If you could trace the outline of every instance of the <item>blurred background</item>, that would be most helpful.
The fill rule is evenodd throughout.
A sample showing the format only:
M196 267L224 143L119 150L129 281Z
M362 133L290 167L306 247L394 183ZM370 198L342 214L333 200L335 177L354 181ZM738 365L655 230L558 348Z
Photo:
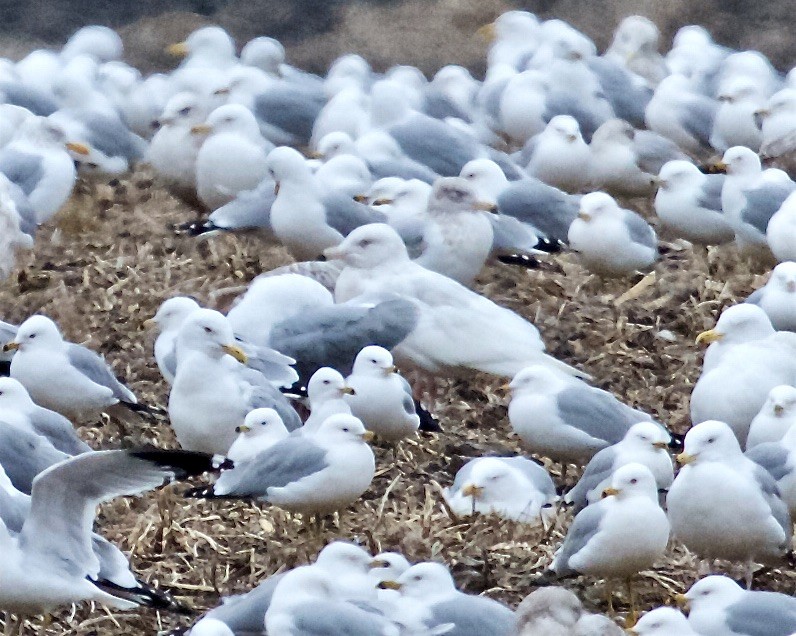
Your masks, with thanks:
M687 24L700 24L708 28L719 43L738 48L760 50L782 69L790 69L796 57L796 38L792 37L792 27L796 20L796 3L792 0L665 0L610 0L598 2L589 0L163 0L0 0L0 54L18 59L35 47L62 44L73 31L86 24L102 24L119 29L125 41L127 61L147 71L173 67L175 61L164 54L163 45L180 40L196 27L212 23L225 27L241 45L258 34L276 37L286 46L289 62L316 72L325 70L331 60L344 53L356 52L365 56L378 71L396 63L413 64L430 73L444 63L458 63L480 73L484 60L485 44L474 35L475 30L509 8L525 8L544 18L556 17L566 20L592 37L601 50L608 44L614 28L625 15L642 14L656 22L663 34L662 49L667 51L676 29Z

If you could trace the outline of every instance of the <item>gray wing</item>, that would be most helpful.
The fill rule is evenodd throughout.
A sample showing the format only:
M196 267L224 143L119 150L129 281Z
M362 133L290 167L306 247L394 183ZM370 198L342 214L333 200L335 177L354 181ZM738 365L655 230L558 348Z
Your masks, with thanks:
M509 181L516 181L527 177L528 176L522 168L516 164L512 156L504 152L491 148L487 148L487 152L490 159L496 163L502 170Z
M268 489L282 487L327 468L326 451L307 437L299 436L290 436L263 451L247 462L230 470L223 472L216 483L216 488L221 487L225 492L238 497L267 498Z
M32 432L17 428L4 422L0 422L0 464L4 469L15 488L26 494L30 494L36 476L51 466L70 457L58 450L45 438Z
M655 249L657 246L657 239L654 231L650 225L639 215L629 210L625 210L624 220L632 241L643 246Z
M270 382L285 388L292 386L299 379L298 375L291 365L295 364L295 360L270 348L251 344L236 338L239 345L247 356L247 366L259 372Z
M751 293L744 302L751 304L759 305L763 300L765 293L765 286Z
M13 497L7 493L5 489L0 488L0 519L9 531L14 534L18 534L21 530L30 508L30 498Z
M18 186L27 197L37 187L44 174L42 159L39 155L21 152L9 148L0 149L0 170L10 181Z
M599 530L599 526L605 513L604 505L598 502L583 509L574 519L568 531L560 550L556 556L556 574L562 576L576 572L569 567L569 559L583 548Z
M138 583L130 569L130 565L125 555L113 544L100 535L92 533L92 548L99 561L99 569L97 580L114 584L125 588L138 587Z
M416 407L413 396L413 391L411 385L404 377L399 375L403 387L404 393L402 400L402 404L407 414L412 415L416 414Z
M538 253L537 247L540 238L532 231L530 227L513 216L497 214L490 214L488 218L491 222L493 231L492 254L521 253L529 254Z
M269 179L265 179L253 190L239 193L236 198L216 210L210 215L208 220L213 229L233 230L260 229L271 233L270 213L271 207L275 199L274 190L274 182Z
M71 456L91 451L91 447L79 438L71 422L63 415L45 408L37 408L28 415L32 426L36 433L48 439L56 449Z
M327 224L345 236L355 229L363 225L374 223L386 223L385 215L338 192L333 191L326 194L322 199L325 208Z
M775 480L771 473L765 468L755 463L754 470L754 477L764 496L771 510L771 514L777 521L787 536L789 546L789 540L792 533L792 524L787 506L782 500Z
M611 105L616 116L629 122L635 127L640 128L646 126L644 117L646 106L652 97L653 91L647 86L635 83L626 69L610 60L603 57L593 56L586 61L587 65L595 74L602 90L606 98Z
M703 208L722 213L721 194L726 176L723 174L711 174L707 175L698 193L696 201L697 205Z
M139 137L130 131L119 117L115 117L93 111L76 111L70 113L84 125L87 131L88 141L93 147L109 157L122 157L131 163L141 159L146 148L146 143Z
M136 398L115 376L103 358L98 354L80 345L69 343L67 354L69 362L74 368L96 384L106 387L113 391L113 395L121 402L136 403Z
M391 623L379 615L364 610L350 603L327 601L322 600L299 605L292 609L291 614L295 628L293 632L293 636L377 636L382 633L386 626Z
M796 631L796 598L772 592L748 592L739 601L726 608L726 625L732 632L746 636L789 636Z
M378 160L365 160L375 180L387 177L398 177L406 180L417 179L432 185L439 175L423 164L406 157L398 159Z
M676 143L656 133L646 130L636 130L634 136L633 145L638 165L642 171L657 175L664 164L673 160L689 160L688 156L682 152Z
M510 609L495 601L481 597L461 594L450 600L431 605L432 621L431 627L447 624L455 624L454 630L449 633L459 636L511 636L514 632L515 615Z
M245 594L228 598L219 606L209 611L205 616L224 622L238 636L259 636L263 633L264 617L269 607L273 593L283 574L278 574L269 577L255 588Z
M796 184L791 183L767 183L751 189L744 192L746 203L740 215L742 221L753 226L764 235L771 217L778 211L784 201L796 188Z
M418 215L404 215L399 218L391 220L390 224L401 237L406 247L410 258L415 259L421 256L426 247L424 239L429 222L428 220Z
M424 94L422 109L425 114L436 119L443 120L449 117L457 118L469 123L472 121L470 115L461 109L456 103L451 100L442 92L432 87L428 87Z
M604 440L610 444L614 444L621 441L627 431L636 421L629 421L628 407L607 392L589 387L574 386L565 389L557 395L557 403L560 416L563 421L595 438Z
M577 216L579 208L578 199L536 179L527 178L509 184L499 196L497 202L499 213L514 217L538 230L541 234L551 239L566 242L569 226Z
M93 550L92 526L98 504L118 496L138 494L161 485L171 473L146 460L137 458L125 451L101 451L76 456L49 468L34 480L31 496L31 509L19 537L19 545L25 552L35 554L43 560L51 563L54 570L60 570L74 576L97 578L99 571L99 562Z
M167 371L171 374L172 380L176 374L177 368L177 339L175 338L171 349L169 353L165 355L162 361L163 365Z
M236 368L240 380L248 384L249 388L247 411L259 408L272 408L278 413L289 432L298 428L302 425L301 420L287 398L276 388L272 385L260 371L239 364Z
M11 104L25 108L30 111L35 115L47 117L58 110L58 104L51 96L46 93L32 87L20 83L6 82L0 83L0 95L5 103Z
M520 456L509 457L501 458L503 462L522 472L535 486L538 490L550 496L556 496L556 488L551 476L543 466L534 460Z
M684 129L696 139L698 140L700 144L706 147L710 146L709 141L718 105L711 99L706 97L698 96L696 98L688 100L679 114L679 120Z
M789 450L778 442L769 442L760 444L746 451L745 455L768 472L774 480L778 481L791 472L791 470L788 466Z
M308 90L295 84L285 83L280 83L268 91L257 96L254 101L253 111L258 119L292 136L299 144L308 145L312 134L312 127L325 102L323 94L313 90Z
M584 140L589 144L593 134L605 120L595 109L589 108L589 103L584 101L581 96L573 92L569 87L563 88L559 86L551 90L546 99L546 108L544 119L548 121L557 115L569 115L577 120Z
M309 311L276 324L271 330L270 343L272 347L297 361L295 367L302 381L306 383L315 371L324 366L331 366L345 375L350 374L354 358L367 345L378 345L390 350L402 341L411 332L417 321L417 310L411 301L396 299L382 302L373 307L340 305Z
M567 495L567 500L576 505L576 511L584 508L587 504L587 494L605 480L611 476L616 458L616 449L612 446L600 450L588 463L580 479L576 485Z
M9 194L15 206L20 219L20 227L21 231L33 237L34 236L38 225L35 211L23 189L18 185L9 180L8 183Z
M415 113L405 120L389 127L388 132L397 142L406 155L426 166L441 176L458 176L463 166L469 161L483 154L476 140L438 120L419 113Z

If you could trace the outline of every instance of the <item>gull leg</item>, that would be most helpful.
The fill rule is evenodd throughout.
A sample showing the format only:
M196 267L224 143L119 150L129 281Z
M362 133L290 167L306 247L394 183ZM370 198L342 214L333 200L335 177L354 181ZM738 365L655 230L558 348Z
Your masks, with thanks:
M4 627L3 636L12 636L14 629L14 623L11 612L6 611L4 614Z
M613 604L613 588L611 579L605 579L605 589L606 601L608 609L608 615L612 617L615 616L615 610Z
M40 636L46 636L47 629L48 629L52 622L52 615L48 613L43 616L41 625L39 631Z
M747 590L752 590L752 585L754 573L754 563L751 559L746 562L744 569L744 578Z
M638 619L637 609L632 577L626 578L626 585L629 597L630 611L625 622L625 628L632 628L637 623Z

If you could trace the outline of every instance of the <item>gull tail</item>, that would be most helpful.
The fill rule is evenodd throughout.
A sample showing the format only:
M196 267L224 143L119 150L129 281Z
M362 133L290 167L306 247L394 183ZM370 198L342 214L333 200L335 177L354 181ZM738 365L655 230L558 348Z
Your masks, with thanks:
M415 408L416 413L420 419L419 428L420 431L437 433L444 432L438 420L434 417L432 413L425 408L418 400L414 400Z
M181 450L167 450L152 448L141 449L128 451L131 456L150 462L160 467L165 468L173 472L177 478L182 479L203 474L207 472L215 472L232 467L232 461L206 453Z
M540 266L540 262L535 258L531 256L523 254L510 254L508 255L502 255L498 256L498 260L503 264L523 267L527 269L538 269Z

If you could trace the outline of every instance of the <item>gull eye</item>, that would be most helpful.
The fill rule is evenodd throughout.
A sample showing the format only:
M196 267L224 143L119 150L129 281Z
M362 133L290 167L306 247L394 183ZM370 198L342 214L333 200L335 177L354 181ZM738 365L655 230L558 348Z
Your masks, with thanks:
M637 484L638 480L635 478L634 478L630 480L630 483L633 484Z
M178 115L184 116L189 115L192 110L190 106L187 106L178 111Z
M345 427L341 430L344 432L349 432L349 428L347 427Z
M358 243L359 247L360 247L364 248L369 246L371 243L372 242L368 239L363 239Z
M204 326L203 328L205 332L209 334L212 333L213 333L213 329L207 326Z
M35 338L37 334L35 333L28 335L29 339L33 339Z
M712 437L707 440L707 443L714 443L715 441L715 437Z
M375 359L371 359L371 362L374 364L378 364L378 361Z
M330 380L324 380L323 383L325 385L329 385L331 383Z

